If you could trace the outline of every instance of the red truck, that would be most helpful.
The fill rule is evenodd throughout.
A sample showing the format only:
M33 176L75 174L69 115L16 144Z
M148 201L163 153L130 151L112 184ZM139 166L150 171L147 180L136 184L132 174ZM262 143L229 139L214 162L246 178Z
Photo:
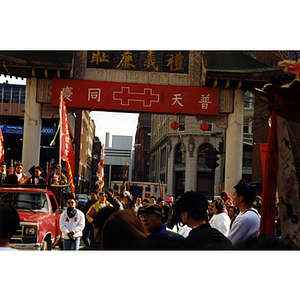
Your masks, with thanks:
M42 188L36 188L32 186L23 187L0 187L0 201L3 202L10 203L17 209L20 219L20 224L18 229L11 239L10 243L10 247L19 249L30 250L50 250L56 245L61 244L62 240L60 226L60 216L63 210L59 208L58 203L54 195L50 190Z

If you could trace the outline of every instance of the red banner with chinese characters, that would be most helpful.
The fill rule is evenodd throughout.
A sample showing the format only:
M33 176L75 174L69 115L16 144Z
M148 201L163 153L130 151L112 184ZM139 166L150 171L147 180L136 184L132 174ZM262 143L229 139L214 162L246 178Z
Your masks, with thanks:
M74 197L75 197L75 188L73 178L73 176L75 168L75 163L73 147L72 142L70 135L70 132L68 116L65 103L62 94L61 96L61 112L60 110L61 116L61 125L60 131L61 129L60 138L60 147L61 159L65 161L71 190Z
M53 79L52 92L52 106L59 106L60 93L62 91L67 107L76 107L86 109L91 109L108 111L135 112L193 115L197 114L214 115L218 115L219 101L219 88L198 87L163 85L142 84L122 82L94 81L86 80L64 79Z
M0 162L4 162L4 142L2 132L0 127Z

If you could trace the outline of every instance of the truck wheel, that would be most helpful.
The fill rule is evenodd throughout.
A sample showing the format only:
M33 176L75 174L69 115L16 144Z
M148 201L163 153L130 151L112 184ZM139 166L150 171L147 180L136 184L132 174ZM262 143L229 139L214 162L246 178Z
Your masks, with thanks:
M47 251L48 249L48 251L52 249L51 248L49 244L49 241L45 240L44 240L41 246L41 250L43 251Z

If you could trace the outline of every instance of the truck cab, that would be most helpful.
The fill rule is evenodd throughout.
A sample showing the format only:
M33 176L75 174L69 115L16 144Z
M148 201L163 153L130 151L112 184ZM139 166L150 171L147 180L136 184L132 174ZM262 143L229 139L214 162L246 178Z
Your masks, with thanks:
M51 250L54 246L59 244L62 240L60 226L60 216L62 212L54 195L50 190L38 186L16 187L4 187L0 186L0 201L3 202L12 204L18 212L20 220L18 231L12 236L9 247L24 250Z

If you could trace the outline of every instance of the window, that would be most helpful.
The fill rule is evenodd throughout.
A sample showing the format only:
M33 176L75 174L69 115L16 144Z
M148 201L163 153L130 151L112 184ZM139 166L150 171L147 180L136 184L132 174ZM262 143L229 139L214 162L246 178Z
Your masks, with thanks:
M175 164L185 164L186 151L185 147L183 143L178 143L180 144L177 144L175 152Z
M155 172L156 168L155 167L155 155L153 155L152 158L152 172Z
M178 122L179 124L179 129L177 130L181 131L184 131L185 129L185 116L179 116Z
M198 159L197 163L202 166L206 165L205 164L205 153L204 151L208 149L213 149L213 146L211 144L207 143L203 143L203 145L202 143L198 149Z
M244 143L243 148L243 167L252 167L252 146L248 145L245 145Z
M243 133L249 134L253 134L253 119L251 118L244 118L244 122Z
M251 92L247 91L246 90L244 97L244 108L251 109L255 108L254 107L254 96Z
M160 168L162 168L166 166L166 147L164 147L161 151L160 166Z

